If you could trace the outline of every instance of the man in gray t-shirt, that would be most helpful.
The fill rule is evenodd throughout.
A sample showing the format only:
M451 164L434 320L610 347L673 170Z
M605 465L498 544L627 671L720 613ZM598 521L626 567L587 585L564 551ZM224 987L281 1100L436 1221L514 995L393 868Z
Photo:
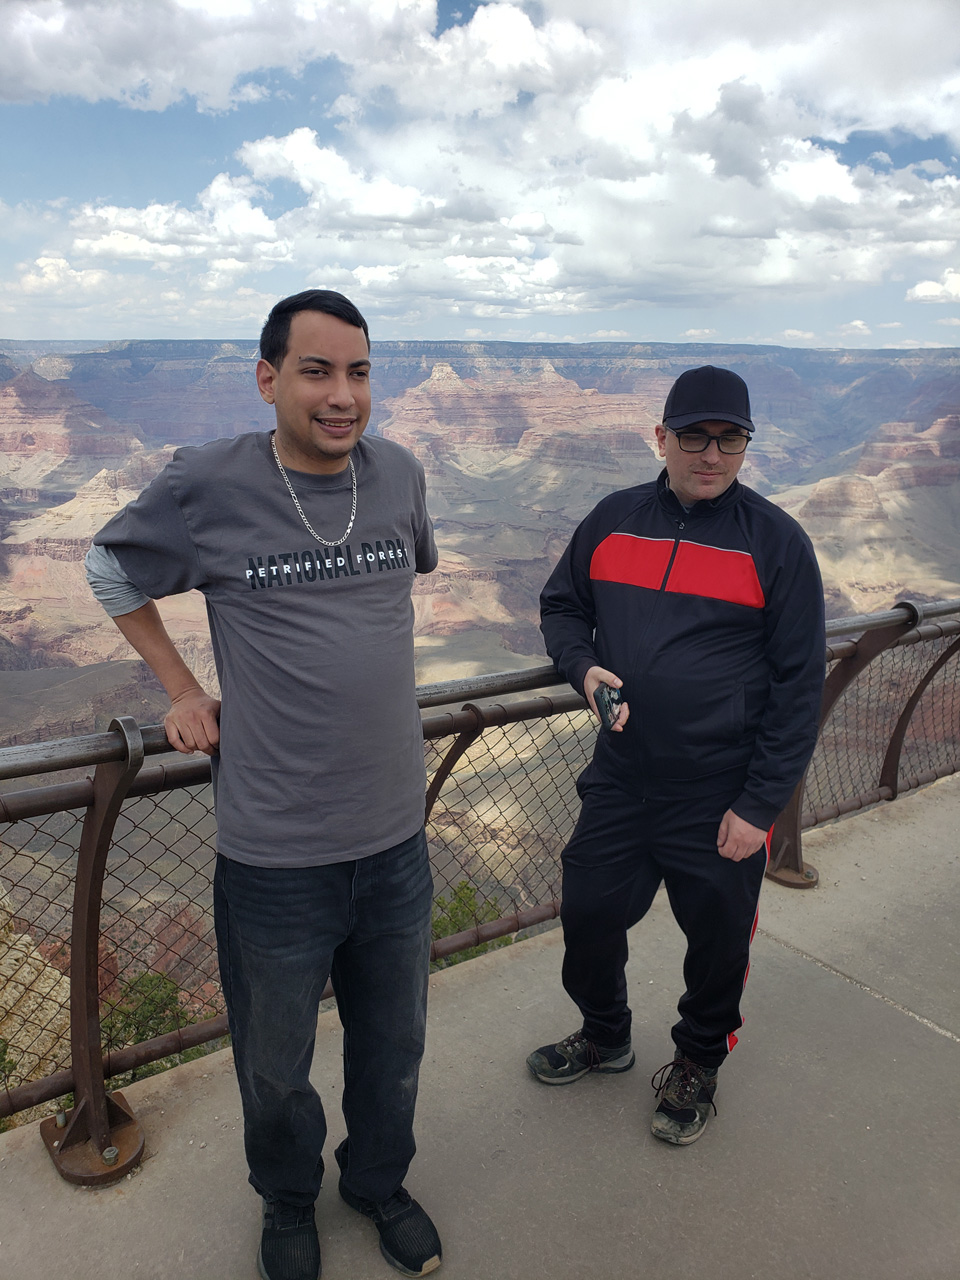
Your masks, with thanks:
M87 562L91 585L123 633L161 679L172 701L165 725L172 746L211 754L219 826L214 905L220 965L243 1107L250 1180L265 1202L258 1267L263 1280L316 1280L321 1268L314 1207L323 1171L324 1113L309 1076L320 992L332 976L344 1029L344 1109L348 1136L336 1151L342 1198L377 1224L383 1257L405 1275L425 1275L440 1265L441 1245L432 1221L401 1185L415 1150L412 1126L425 1023L432 884L423 828L424 763L414 680L412 583L415 572L431 572L438 563L420 463L398 444L362 435L370 414L369 343L363 316L340 294L314 289L277 303L263 329L257 379L260 395L276 410L276 429L180 450L148 488L98 533ZM201 688L170 639L152 600L194 588L205 596L223 705Z

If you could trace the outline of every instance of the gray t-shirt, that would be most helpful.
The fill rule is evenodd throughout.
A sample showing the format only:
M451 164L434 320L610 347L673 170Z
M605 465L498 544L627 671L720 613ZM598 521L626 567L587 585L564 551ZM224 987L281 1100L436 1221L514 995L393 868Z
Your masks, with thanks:
M424 470L407 449L377 437L362 437L352 452L357 475L357 515L349 540L335 551L318 545L303 524L271 454L269 433L254 433L178 451L163 472L97 535L94 543L111 549L128 578L152 599L198 588L205 596L222 699L220 756L213 759L220 851L229 858L253 865L295 867L353 860L381 851L413 835L423 823L425 776L420 720L415 697L412 588L414 572L432 572L438 561L431 522L426 510ZM347 527L351 504L350 469L334 476L288 472L306 517L322 537L335 538Z

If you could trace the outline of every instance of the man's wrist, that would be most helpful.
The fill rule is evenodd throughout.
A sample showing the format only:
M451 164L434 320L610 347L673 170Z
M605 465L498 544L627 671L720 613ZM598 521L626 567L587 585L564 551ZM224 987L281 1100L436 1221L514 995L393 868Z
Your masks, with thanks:
M730 806L730 810L736 817L765 832L770 831L780 811L771 811L769 805L765 805L744 794Z
M172 705L174 705L183 699L198 695L207 697L206 691L194 680L190 684L182 686L177 686L175 691L171 688L166 689Z
M571 673L570 683L573 688L578 691L585 697L586 695L584 686L587 675L592 668L599 665L596 658L584 658L574 667Z

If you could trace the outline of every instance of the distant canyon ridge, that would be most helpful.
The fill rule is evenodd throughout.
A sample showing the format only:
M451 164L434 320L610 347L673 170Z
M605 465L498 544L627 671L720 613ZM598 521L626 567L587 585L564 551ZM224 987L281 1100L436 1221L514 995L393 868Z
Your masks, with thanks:
M734 369L748 381L757 430L740 477L792 513L809 532L820 559L831 617L886 608L905 596L923 600L960 597L960 350L855 351L702 344L375 343L371 430L408 446L426 468L441 557L439 570L415 584L418 677L421 682L512 669L545 661L537 623L538 591L581 517L606 493L653 478L661 470L653 434L670 384L683 369L708 362ZM81 564L94 532L151 480L178 446L272 427L272 411L259 400L254 381L255 341L123 341L105 345L0 341L0 743L24 742L102 727L116 713L157 720L166 700L88 592ZM160 603L167 625L202 679L215 684L202 599L193 593Z

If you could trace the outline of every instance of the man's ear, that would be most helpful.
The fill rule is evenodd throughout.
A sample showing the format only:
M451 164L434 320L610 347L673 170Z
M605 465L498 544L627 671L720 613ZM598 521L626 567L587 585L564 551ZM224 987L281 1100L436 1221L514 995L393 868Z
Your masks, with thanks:
M659 424L655 427L659 456L665 458L665 450L666 428Z
M275 387L278 374L273 365L261 358L257 361L256 372L256 380L259 392L263 400L270 405L275 404Z

